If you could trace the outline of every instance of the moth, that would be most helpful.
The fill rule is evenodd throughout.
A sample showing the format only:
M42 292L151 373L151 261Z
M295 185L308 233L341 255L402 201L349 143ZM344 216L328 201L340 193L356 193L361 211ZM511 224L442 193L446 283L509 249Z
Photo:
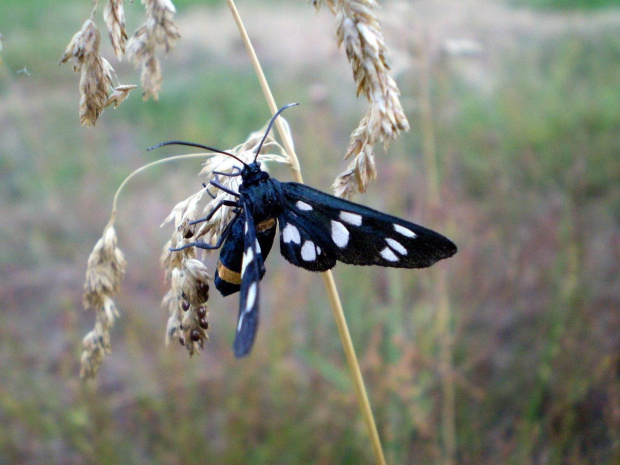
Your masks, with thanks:
M229 189L213 178L209 184L230 194L236 200L221 200L206 217L189 224L194 224L210 220L220 207L233 207L234 216L214 246L200 240L172 250L177 251L190 247L212 250L221 248L214 281L216 287L224 297L240 291L240 302L237 327L233 347L236 358L246 356L252 348L259 322L260 282L265 273L264 263L273 245L277 226L280 233L280 252L285 259L294 265L311 271L322 272L333 268L338 261L355 265L373 265L402 268L423 268L456 254L457 246L439 233L407 221L334 196L303 184L277 181L262 169L257 159L263 144L275 120L283 110L295 104L290 104L281 108L271 120L264 136L257 148L254 161L248 164L232 154L198 144L178 141L163 142L153 148L165 145L186 145L213 150L237 159L243 165L232 173L214 173L220 175L242 177L238 193Z

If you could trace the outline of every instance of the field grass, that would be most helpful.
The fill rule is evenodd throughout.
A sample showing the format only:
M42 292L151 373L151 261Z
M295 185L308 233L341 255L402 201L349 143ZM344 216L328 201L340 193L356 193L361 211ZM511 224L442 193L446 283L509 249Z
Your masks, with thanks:
M90 329L94 315L81 312L81 291L86 259L108 218L114 191L127 174L142 164L178 151L144 151L161 140L185 139L229 149L265 123L269 114L226 12L217 2L175 2L183 38L163 64L164 82L159 102L143 102L136 94L116 110L106 109L95 128L79 128L77 75L57 62L69 38L89 13L90 2L22 1L0 6L0 32L4 36L0 74L0 356L0 464L49 463L259 464L268 463L372 463L372 455L320 277L291 267L274 252L263 284L261 329L251 357L236 362L231 350L238 303L235 297L224 299L212 292L210 303L211 339L200 356L190 359L179 345L163 346L166 316L159 303L166 290L157 260L170 231L158 228L174 204L199 188L198 162L156 169L135 180L123 194L116 229L130 266L117 301L122 315L112 333L112 351L95 383L78 380L80 339ZM616 464L620 458L620 334L620 86L620 13L610 1L608 11L534 11L527 25L520 21L522 10L480 0L466 16L449 0L437 0L416 11L416 3L385 3L382 13L388 38L411 129L378 158L379 178L358 201L442 231L459 245L459 253L444 266L451 312L457 464ZM389 464L445 464L442 409L443 393L434 273L337 266L336 276ZM333 19L325 10L317 16L309 5L273 3L262 5L239 4L280 104L299 100L303 105L287 113L307 183L325 190L345 165L340 158L364 105L355 102L349 68L331 39ZM420 103L424 90L429 92L440 177L441 207L428 208L429 177L424 163ZM443 52L442 7L452 6L463 36L480 39L483 54L453 57ZM274 31L288 31L287 26L307 28L312 39L288 48L274 41ZM112 62L123 82L138 82L138 74L129 64ZM139 25L141 4L127 4L128 23ZM422 61L427 60L430 89L421 89ZM490 9L502 13L489 24L482 19ZM287 170L273 167L278 178L289 180ZM431 33L424 42L412 24ZM204 24L206 32L182 28Z

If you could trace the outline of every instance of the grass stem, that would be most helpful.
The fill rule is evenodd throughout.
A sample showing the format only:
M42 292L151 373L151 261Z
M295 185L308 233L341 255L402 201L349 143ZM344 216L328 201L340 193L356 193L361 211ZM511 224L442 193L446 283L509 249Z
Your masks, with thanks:
M330 270L322 274L328 296L336 322L347 361L351 372L362 414L371 438L373 449L377 463L381 465L386 464L380 440L366 391L358 361L355 353L335 282ZM272 94L246 30L233 0L227 0L233 16L241 35L271 112L275 114L278 108ZM292 141L281 120L277 119L275 123L285 148L291 159L292 176L296 182L303 182L299 162L294 150Z

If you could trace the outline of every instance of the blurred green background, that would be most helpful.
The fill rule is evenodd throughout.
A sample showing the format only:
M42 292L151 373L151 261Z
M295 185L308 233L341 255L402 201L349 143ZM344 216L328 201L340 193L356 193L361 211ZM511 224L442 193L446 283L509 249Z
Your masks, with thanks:
M390 59L412 129L376 158L380 177L358 201L443 232L458 244L460 253L430 270L410 271L337 266L335 274L389 464L450 464L449 443L455 445L454 462L466 464L620 464L620 1L485 0L384 1L379 14L391 55ZM113 194L124 177L142 164L183 150L144 151L164 139L183 139L229 149L268 121L269 113L224 1L175 1L182 40L162 64L164 82L159 102L142 102L137 92L117 110L106 109L94 129L78 127L78 75L57 63L67 43L89 13L92 2L25 0L0 4L0 33L4 35L0 80L0 464L154 463L158 464L373 463L373 457L320 276L291 267L276 253L269 258L263 283L261 328L251 356L238 362L231 354L238 300L213 294L210 303L211 338L202 355L189 359L181 346L163 347L166 313L159 304L167 289L157 260L171 230L158 227L175 204L200 188L197 161L150 170L130 184L122 196L116 230L129 267L117 301L122 315L112 332L112 351L95 382L82 383L78 378L81 337L93 326L94 314L80 310L85 261L108 220ZM302 105L287 112L306 182L325 191L346 165L342 160L350 134L366 108L355 96L350 67L333 39L334 19L325 8L317 14L307 2L241 2L239 7L279 104L298 100ZM122 83L139 83L139 72L113 58L107 39L101 42ZM141 4L125 5L129 34L144 20ZM449 333L437 320L438 302L449 304ZM440 364L446 341L452 342L451 367ZM439 187L440 207L428 200L432 188ZM278 179L291 180L285 168L273 167ZM428 171L438 167L438 186ZM454 404L444 396L454 391Z

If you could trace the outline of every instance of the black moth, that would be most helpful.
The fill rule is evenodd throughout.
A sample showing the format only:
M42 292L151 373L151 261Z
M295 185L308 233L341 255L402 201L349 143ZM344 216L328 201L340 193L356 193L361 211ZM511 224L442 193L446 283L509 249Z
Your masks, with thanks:
M438 233L407 221L331 195L299 183L278 181L262 170L257 158L274 121L283 110L295 104L289 104L280 109L271 120L264 137L257 149L254 161L248 165L231 154L198 144L176 141L165 142L156 146L177 144L193 146L215 151L235 158L244 165L235 174L215 173L220 175L241 176L242 182L238 192L234 192L213 179L210 184L231 194L237 200L220 202L206 218L194 222L208 221L218 209L225 205L235 208L235 215L215 245L199 241L171 250L176 251L189 247L221 250L215 278L215 286L224 297L240 290L240 305L235 340L233 345L235 356L239 358L248 354L252 347L259 321L259 283L265 273L264 262L273 244L277 223L280 230L280 250L285 259L294 265L312 271L321 272L333 268L337 261L355 265L374 265L403 268L425 268L456 253L457 248L453 242Z

